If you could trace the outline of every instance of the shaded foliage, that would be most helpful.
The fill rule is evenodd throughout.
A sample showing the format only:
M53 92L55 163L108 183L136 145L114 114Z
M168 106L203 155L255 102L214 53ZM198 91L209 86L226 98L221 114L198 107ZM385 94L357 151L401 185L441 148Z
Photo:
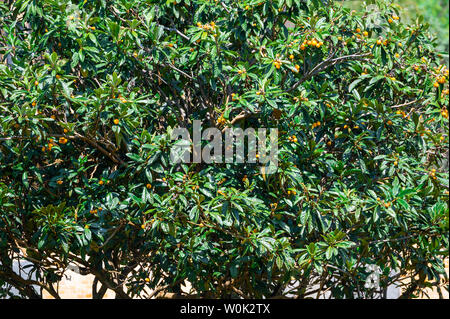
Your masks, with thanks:
M448 69L442 65L423 24L405 25L397 8L380 2L376 25L367 12L353 13L334 2L289 0L229 1L184 0L104 0L100 1L20 0L0 3L0 124L0 280L18 288L23 296L35 297L28 287L35 283L54 296L58 295L52 284L61 279L68 263L76 263L83 274L93 274L100 287L113 289L118 297L154 297L159 293L181 293L179 284L189 281L192 286L191 295L199 297L246 298L278 297L290 294L300 298L327 291L335 298L370 297L376 291L364 289L368 263L381 266L381 290L400 277L412 278L404 284L407 298L430 285L438 284L444 275L443 260L448 254L448 175L438 166L448 141ZM170 132L175 126L190 127L197 118L206 126L269 127L279 128L279 167L275 174L265 175L256 164L172 165L169 160ZM22 258L31 261L37 282L11 277L12 260Z

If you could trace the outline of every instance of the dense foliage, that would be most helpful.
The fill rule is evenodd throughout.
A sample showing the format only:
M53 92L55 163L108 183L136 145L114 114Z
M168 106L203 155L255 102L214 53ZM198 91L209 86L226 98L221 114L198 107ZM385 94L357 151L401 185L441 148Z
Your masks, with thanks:
M449 0L399 0L392 3L392 5L402 11L402 19L408 23L415 20L421 16L423 16L423 21L429 24L430 32L431 35L436 38L437 49L446 53L444 57L448 64L449 40ZM362 0L353 0L351 1L343 1L343 5L354 10L359 10L366 6L370 6L374 0L370 0L366 1Z
M213 1L205 0L101 0L97 1L33 0L0 2L0 286L7 295L14 286L23 297L40 297L31 285L38 285L55 297L59 297L55 286L69 263L75 263L83 274L95 275L94 297L102 297L107 287L119 297L151 297L166 293L202 297L243 298L295 296L299 298L328 292L333 298L371 297L376 288L365 289L368 263L381 267L380 289L403 277L404 297L411 297L427 286L439 285L444 275L443 260L448 254L448 174L442 162L448 143L448 68L442 65L424 24L405 25L395 6L380 2L378 11L355 13L332 1L272 0ZM177 126L190 128L194 119L202 120L205 127L279 128L279 165L277 173L265 176L256 164L170 164L170 130ZM15 258L31 261L34 280L15 275L11 268ZM179 289L187 280L193 286L189 293Z

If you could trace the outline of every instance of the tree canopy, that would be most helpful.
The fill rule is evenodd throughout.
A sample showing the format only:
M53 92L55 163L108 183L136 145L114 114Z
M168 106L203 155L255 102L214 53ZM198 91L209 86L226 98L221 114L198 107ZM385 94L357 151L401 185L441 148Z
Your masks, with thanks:
M443 259L448 257L448 171L443 163L448 145L448 71L422 18L407 26L396 6L382 1L359 13L342 7L339 2L312 0L102 0L96 1L20 0L0 2L0 288L0 294L9 295L13 286L22 297L39 298L33 284L58 298L56 285L70 262L79 266L82 273L95 275L95 298L101 298L108 287L120 298L150 298L172 293L182 296L220 298L277 298L291 296L302 298L327 292L333 298L371 297L378 289L364 287L370 273L366 265L380 266L380 290L403 277L404 297L412 297L427 287L439 284L444 275ZM193 120L201 120L205 127L278 128L278 171L266 175L256 164L172 164L169 160L173 127L192 128ZM18 277L12 269L14 259L28 259L36 280ZM179 289L187 281L193 288L187 294Z

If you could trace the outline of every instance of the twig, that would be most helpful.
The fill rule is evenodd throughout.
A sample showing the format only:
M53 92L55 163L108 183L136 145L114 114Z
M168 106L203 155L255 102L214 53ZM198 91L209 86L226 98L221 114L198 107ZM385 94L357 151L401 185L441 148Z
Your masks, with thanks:
M221 5L227 13L230 13L231 12L226 6L223 2L220 2Z
M413 101L407 102L405 103L392 106L390 107L393 108L399 108L413 104L422 102L425 99L421 98L423 99L417 99Z
M179 280L174 283L159 287L154 289L153 292L148 295L148 299L150 299L157 295L160 292L164 290L165 290L170 287L178 284L181 283L182 280Z
M333 59L329 58L321 62L315 66L312 70L307 73L297 82L289 89L286 91L289 92L297 88L299 85L308 80L315 75L331 66L350 60L360 60L365 57L369 56L373 53L366 53L362 54L356 54L338 57Z
M237 121L248 118L252 116L253 116L259 112L254 113L250 113L245 111L243 111L240 113L234 118L230 121L230 125L234 125ZM227 130L226 129L230 128L230 126L227 126L222 129L222 133L223 133Z
M126 163L119 158L115 156L111 153L106 150L95 141L89 138L79 134L80 133L75 133L74 136L84 141L97 149L109 158L116 164L120 164L125 166L129 166Z

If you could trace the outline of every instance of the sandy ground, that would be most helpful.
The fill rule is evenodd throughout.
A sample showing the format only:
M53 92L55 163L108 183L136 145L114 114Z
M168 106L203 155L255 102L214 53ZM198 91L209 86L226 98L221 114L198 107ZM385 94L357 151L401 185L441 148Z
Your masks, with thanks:
M73 271L69 270L66 278L60 282L58 288L61 298L66 299L92 299L92 283L94 279L94 275L83 276ZM423 295L419 296L420 299L438 299L440 297L436 288L432 289L426 289ZM447 299L449 298L449 294L447 290L444 286L449 284L448 280L447 282L443 282L441 287L442 297ZM112 290L108 290L104 298L107 299L111 299L115 298L115 294ZM447 277L449 276L449 262L448 258L445 262L446 267ZM53 299L49 294L44 292L42 296L46 299ZM183 290L187 290L190 288L185 286Z

